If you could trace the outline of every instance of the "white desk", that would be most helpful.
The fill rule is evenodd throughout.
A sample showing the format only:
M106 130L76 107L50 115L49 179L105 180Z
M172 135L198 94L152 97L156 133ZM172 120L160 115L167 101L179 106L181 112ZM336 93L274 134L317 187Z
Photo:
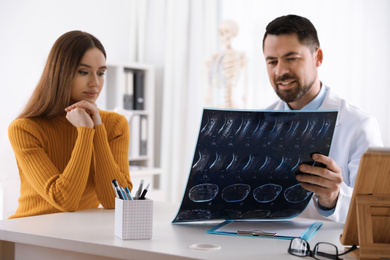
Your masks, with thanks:
M247 260L256 259L291 259L298 260L302 258L291 256L286 252L289 245L289 240L254 237L246 237L206 234L206 231L218 223L170 224L177 212L179 205L161 202L154 202L154 217L153 236L152 240L122 240L114 236L114 210L97 209L75 212L52 214L25 218L0 221L0 259L52 259L56 260L69 259L97 260L102 259L156 259L160 260L169 259L243 259ZM342 232L343 225L331 222L324 222L323 226L309 242L312 248L318 242L329 242L338 246L340 251L344 252L344 248L339 241L339 236ZM213 251L203 251L190 249L189 246L196 243L208 243L221 245L221 249ZM343 256L343 259L353 259L354 255Z

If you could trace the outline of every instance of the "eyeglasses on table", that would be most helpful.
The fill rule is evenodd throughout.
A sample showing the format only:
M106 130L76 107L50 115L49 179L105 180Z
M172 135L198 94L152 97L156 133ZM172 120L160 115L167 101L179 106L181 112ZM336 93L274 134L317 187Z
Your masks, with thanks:
M333 244L325 242L320 242L315 245L313 251L310 250L310 246L308 242L301 238L293 238L290 243L290 245L288 249L288 253L293 254L291 255L302 257L309 256L319 260L327 260L329 259L340 260L339 256L344 255L356 249L358 246L354 245L348 250L342 253L338 254L338 248Z

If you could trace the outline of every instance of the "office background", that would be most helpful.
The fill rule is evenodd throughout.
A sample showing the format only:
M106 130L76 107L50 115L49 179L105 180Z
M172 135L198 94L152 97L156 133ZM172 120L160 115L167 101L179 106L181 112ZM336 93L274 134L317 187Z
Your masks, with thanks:
M16 209L19 192L18 172L13 152L8 140L7 127L18 114L26 103L41 75L48 53L55 40L65 32L76 29L86 31L98 37L105 46L108 56L108 62L125 61L148 63L154 65L156 70L155 89L155 151L156 165L164 168L165 174L162 180L167 200L180 201L185 187L194 150L207 85L206 60L220 49L217 28L219 22L224 19L231 19L237 22L240 30L238 36L233 39L233 47L246 53L248 60L248 108L264 108L277 99L269 83L261 46L265 26L277 16L293 13L308 17L316 26L324 53L324 62L320 69L320 78L325 84L330 86L340 95L374 115L379 121L385 146L390 146L390 104L389 100L390 44L390 2L386 0L277 0L273 1L257 0L85 0L52 1L47 0L0 0L0 74L2 97L0 108L0 218L7 218Z

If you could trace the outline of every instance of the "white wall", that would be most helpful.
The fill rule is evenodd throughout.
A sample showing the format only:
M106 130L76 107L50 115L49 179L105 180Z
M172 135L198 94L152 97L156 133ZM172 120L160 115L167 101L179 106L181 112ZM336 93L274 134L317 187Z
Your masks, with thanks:
M35 87L42 72L48 53L55 40L64 33L71 30L80 30L88 32L99 38L105 47L109 60L127 60L129 55L130 29L129 0L117 0L113 1L101 0L72 0L62 1L40 0L0 0L0 83L3 96L0 106L0 174L0 191L6 191L6 196L0 193L0 210L5 205L6 211L0 213L0 219L8 216L13 213L17 206L17 200L19 189L17 168L13 152L8 140L7 127L21 110Z

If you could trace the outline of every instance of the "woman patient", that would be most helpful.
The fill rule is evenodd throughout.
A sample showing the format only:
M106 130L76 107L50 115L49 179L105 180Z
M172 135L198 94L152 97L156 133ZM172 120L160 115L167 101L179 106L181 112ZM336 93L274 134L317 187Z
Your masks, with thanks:
M24 110L9 127L9 138L15 154L21 182L19 205L15 214L9 218L16 218L37 215L97 208L100 204L106 208L115 208L115 195L111 182L115 178L121 186L132 188L129 173L128 148L129 144L129 125L125 117L115 113L99 110L95 103L103 87L106 68L106 54L103 46L99 40L90 34L79 31L71 31L61 36L54 44L49 55L40 80Z

